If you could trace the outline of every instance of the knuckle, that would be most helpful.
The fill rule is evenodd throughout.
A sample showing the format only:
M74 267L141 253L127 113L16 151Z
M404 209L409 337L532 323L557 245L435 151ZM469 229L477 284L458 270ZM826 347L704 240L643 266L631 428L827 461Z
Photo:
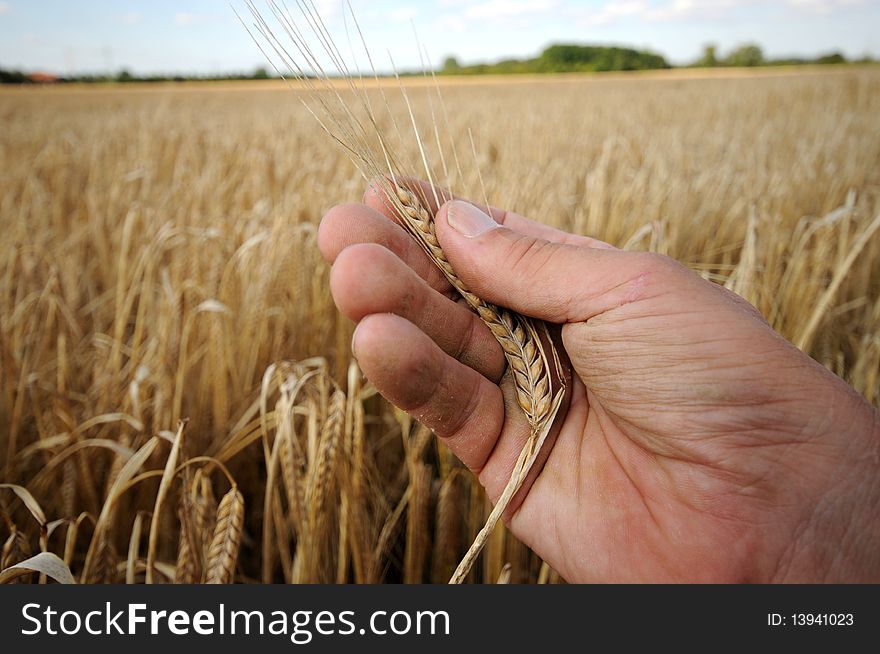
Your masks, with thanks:
M634 289L639 288L645 291L650 288L667 285L680 278L682 271L687 272L684 266L668 256L651 252L637 253L634 265L630 275L630 284Z
M463 362L468 360L468 355L475 345L476 339L476 319L469 312L467 321L455 346L455 350L453 354L454 358Z
M514 234L510 240L502 263L509 270L527 279L534 279L540 276L542 272L551 261L556 248L555 244L542 240Z
M651 274L671 272L679 267L679 264L673 259L665 255L653 252L640 252L635 255L640 273L645 274Z
M334 270L338 270L361 274L366 270L376 269L387 265L390 252L382 246L374 243L356 243L346 247L337 254L333 267Z
M474 431L471 427L472 420L477 413L479 405L478 379L473 379L461 397L450 403L446 410L447 414L446 419L441 424L437 433L443 437L449 439L461 434L468 436Z

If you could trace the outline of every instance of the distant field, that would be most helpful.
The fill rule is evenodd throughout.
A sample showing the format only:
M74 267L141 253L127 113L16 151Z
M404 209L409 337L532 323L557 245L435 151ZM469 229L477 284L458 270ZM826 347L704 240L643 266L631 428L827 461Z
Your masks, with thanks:
M32 493L54 525L47 544L85 581L143 581L150 566L153 581L206 579L218 502L234 481L244 502L239 554L228 575L238 581L444 581L487 514L487 504L475 482L439 444L376 396L350 365L350 325L336 313L327 288L327 269L315 247L315 229L323 213L336 203L358 201L365 183L281 82L7 89L0 91L0 226L0 481L22 484ZM880 68L821 68L623 73L617 75L441 78L452 133L470 162L469 126L473 131L477 162L491 203L628 248L655 250L677 258L717 283L726 284L755 304L774 327L873 401L880 404L880 232L865 232L880 212ZM513 582L556 580L535 556L499 527L471 580L495 582L508 562ZM40 550L37 525L13 494L1 491L1 569ZM326 485L312 489L310 471L320 464L320 431L342 419L340 452ZM158 504L157 494L169 454L189 461ZM453 184L458 193L478 198L483 194L473 165ZM432 124L421 80L407 80L421 123ZM287 392L304 375L311 379L302 404L294 407ZM146 457L125 483L116 483L135 451ZM169 453L181 418L188 418L181 452ZM344 407L332 393L334 380L349 395ZM406 145L416 175L419 154ZM159 512L151 544L151 516Z

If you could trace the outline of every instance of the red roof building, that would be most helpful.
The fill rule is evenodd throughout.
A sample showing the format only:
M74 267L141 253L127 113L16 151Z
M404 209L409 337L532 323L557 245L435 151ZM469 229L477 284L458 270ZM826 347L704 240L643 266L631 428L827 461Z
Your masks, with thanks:
M29 80L34 83L47 84L54 83L58 82L58 77L54 75L47 73L38 72L28 75Z

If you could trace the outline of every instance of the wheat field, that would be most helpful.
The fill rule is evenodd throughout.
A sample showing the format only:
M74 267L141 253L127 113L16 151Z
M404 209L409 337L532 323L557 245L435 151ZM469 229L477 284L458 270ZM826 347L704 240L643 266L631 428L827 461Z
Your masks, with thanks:
M55 553L78 582L446 582L491 509L474 479L427 430L384 402L360 374L349 350L352 326L336 312L328 290L328 271L315 246L317 223L331 205L358 200L366 184L285 85L243 84L8 89L0 91L0 357L0 568L9 580L38 582L41 577L14 566L42 552ZM570 76L442 83L450 137L470 162L455 180L455 191L491 203L619 246L667 253L753 302L776 329L878 405L880 396L880 69L847 67L826 72L785 70L771 74ZM499 525L469 581L554 582L559 577ZM432 124L427 88L416 82L409 93L418 122ZM393 112L405 111L398 94L389 93ZM403 143L417 175L418 151Z

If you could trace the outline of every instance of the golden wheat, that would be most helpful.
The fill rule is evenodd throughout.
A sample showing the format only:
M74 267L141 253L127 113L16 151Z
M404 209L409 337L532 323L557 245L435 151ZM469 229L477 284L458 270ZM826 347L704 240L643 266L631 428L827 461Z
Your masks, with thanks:
M242 494L235 486L224 495L218 507L215 530L207 556L205 579L206 583L213 584L224 584L232 582L242 535L244 516L244 500Z
M328 270L316 248L316 223L333 202L360 199L364 184L351 163L312 128L313 120L282 85L200 86L1 90L0 111L7 127L0 135L0 221L5 229L0 262L0 480L27 487L45 516L41 523L16 493L0 488L0 544L18 532L32 553L56 551L79 581L146 581L150 523L180 417L189 418L173 479L161 503L152 581L173 582L183 548L194 544L202 580L218 516L216 500L235 482L247 504L234 581L292 581L302 527L289 500L308 489L310 441L318 442L335 383L347 395L342 433L313 577L302 581L401 582L409 558L409 580L443 580L492 510L479 486L440 442L434 442L381 400L352 363L348 344L352 328L335 310L327 288ZM663 252L747 297L778 330L877 404L880 400L880 236L869 229L879 212L880 72L870 68L719 79L573 77L444 84L450 139L468 143L468 126L475 128L476 154L492 204L621 246ZM496 582L509 561L511 582L553 581L559 578L499 526L467 580ZM425 482L410 478L408 444L418 438L421 469L431 475L428 515L409 524L409 499ZM287 373L317 371L313 356L323 356L323 381L283 404ZM265 506L267 465L277 438L283 440L272 500ZM483 196L477 172L465 169L453 186L465 198ZM402 169L419 170L420 152L407 140L399 154ZM429 99L415 91L410 98L417 121L431 123ZM264 524L269 520L272 560L267 578L263 576ZM387 95L397 121L407 120L406 105ZM15 577L37 583L40 571ZM429 549L408 556L408 543Z

